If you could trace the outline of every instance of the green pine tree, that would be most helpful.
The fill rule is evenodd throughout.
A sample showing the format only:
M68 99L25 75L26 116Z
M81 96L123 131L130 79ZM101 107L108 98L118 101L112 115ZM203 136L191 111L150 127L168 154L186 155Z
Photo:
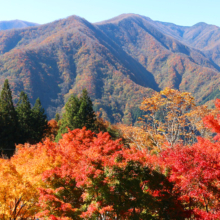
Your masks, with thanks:
M40 142L43 137L43 136L45 132L48 128L48 124L47 117L45 113L45 111L41 104L40 99L38 98L35 103L34 107L32 109L32 131L33 129L32 137L31 137L36 143Z
M65 105L65 112L62 119L59 122L59 128L58 133L56 137L55 141L58 141L61 137L62 139L62 134L67 133L67 127L72 130L79 127L77 127L77 123L78 117L77 119L77 114L79 110L80 104L78 96L72 95L69 99Z
M3 153L8 155L8 157L12 155L15 149L16 136L17 126L17 117L15 109L13 103L12 98L12 94L10 89L8 80L6 79L3 86L1 93L0 100L0 147L3 151Z
M65 105L65 112L62 119L60 121L58 133L56 140L57 141L61 138L63 134L67 132L67 127L71 130L73 130L77 128L81 128L85 126L88 130L96 131L96 125L95 127L96 118L95 113L93 110L93 105L91 100L86 89L84 89L80 98L79 99L76 95L72 95L69 99Z
M95 124L96 120L96 116L94 111L93 109L93 105L91 100L86 89L84 89L80 98L80 107L77 115L79 120L78 125L79 127L83 127L84 126L89 130L95 131L96 129Z
M18 142L19 144L23 144L27 142L32 142L33 130L33 118L30 101L29 100L27 95L23 90L20 94L19 100L16 107L16 111L18 116L18 126L19 130L18 137L19 135Z

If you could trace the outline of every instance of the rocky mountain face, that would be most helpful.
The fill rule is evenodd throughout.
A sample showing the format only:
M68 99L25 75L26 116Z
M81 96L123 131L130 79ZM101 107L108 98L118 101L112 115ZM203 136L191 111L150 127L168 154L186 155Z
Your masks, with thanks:
M103 117L113 122L122 121L126 123L133 123L140 114L138 107L144 97L167 86L190 92L195 96L198 103L204 102L218 95L220 82L220 63L219 46L220 42L218 38L219 28L215 26L200 23L191 27L183 27L168 23L158 22L142 16L133 14L125 14L109 20L93 24L77 16L73 16L47 24L23 29L16 29L4 31L0 31L0 87L8 77L16 101L21 90L27 92L32 102L39 96L50 119L55 113L60 111L71 94L78 94L86 87L94 103L95 110L100 112Z

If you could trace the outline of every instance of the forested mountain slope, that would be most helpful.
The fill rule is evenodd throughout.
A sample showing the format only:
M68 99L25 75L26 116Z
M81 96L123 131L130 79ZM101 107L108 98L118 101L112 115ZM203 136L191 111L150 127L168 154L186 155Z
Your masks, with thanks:
M206 23L202 22L196 24L190 27L179 26L175 24L150 20L149 18L142 16L145 19L151 22L151 24L155 26L159 30L165 34L170 36L174 38L187 45L200 50L206 54L208 58L209 58L215 62L219 65L220 65L220 27L214 25L210 25Z
M130 55L145 67L148 71L152 73L160 89L168 86L185 91L191 92L196 98L199 103L205 97L209 95L211 91L217 89L219 85L219 71L220 69L218 65L210 59L201 51L182 43L173 37L170 37L168 33L164 34L161 30L161 28L156 28L158 23L142 16L131 14L126 14L110 20L102 22L97 24L103 31L113 39Z
M53 117L56 111L61 109L68 98L72 93L79 93L86 87L94 101L95 109L101 111L113 121L121 119L126 111L129 113L131 109L137 108L144 95L148 93L150 87L159 90L152 74L147 71L143 66L129 55L98 28L85 20L76 16L41 26L26 29L5 31L0 32L0 70L1 74L0 79L0 84L2 84L5 78L8 78L12 88L15 100L20 90L25 90L33 101L39 96L50 117Z
M162 28L157 27L159 23L142 16L131 14L127 14L99 23L93 24L77 16L73 16L47 24L23 29L16 29L4 31L0 31L0 87L8 77L16 102L20 90L25 90L28 94L32 103L39 97L50 118L60 111L71 94L81 92L83 88L87 89L94 103L95 110L101 112L102 116L114 122L121 120L127 123L134 121L139 115L138 107L143 97L161 89L168 86L193 93L199 103L219 88L220 81L219 74L220 67L204 53L182 42L170 34L165 34Z

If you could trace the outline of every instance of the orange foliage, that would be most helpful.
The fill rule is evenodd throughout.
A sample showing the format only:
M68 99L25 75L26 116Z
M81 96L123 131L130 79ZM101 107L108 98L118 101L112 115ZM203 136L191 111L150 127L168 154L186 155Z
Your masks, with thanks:
M53 119L52 119L48 121L48 128L45 134L44 135L45 138L48 138L52 141L54 141L56 136L58 132L58 128L59 129L57 121Z

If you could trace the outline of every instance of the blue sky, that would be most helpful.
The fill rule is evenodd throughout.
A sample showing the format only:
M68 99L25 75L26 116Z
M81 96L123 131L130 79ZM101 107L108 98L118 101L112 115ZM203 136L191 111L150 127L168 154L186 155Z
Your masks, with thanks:
M61 18L65 18L71 15L77 15L86 19L91 22L96 22L108 19L124 13L135 13L149 17L154 20L170 22L180 25L189 26L202 21L214 25L220 26L220 0L0 0L0 21L18 19L42 24L54 21Z

